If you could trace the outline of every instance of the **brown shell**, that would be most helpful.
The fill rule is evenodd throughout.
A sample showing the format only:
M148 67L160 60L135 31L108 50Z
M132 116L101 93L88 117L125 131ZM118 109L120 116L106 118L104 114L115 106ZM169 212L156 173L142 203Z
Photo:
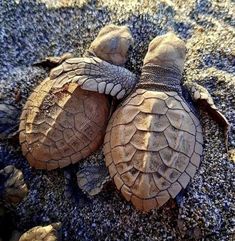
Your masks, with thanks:
M175 92L161 92L138 89L123 104L113 115L110 121L106 132L104 149L106 165L109 169L110 174L113 178L116 185L123 195L125 199L132 202L136 208L143 211L147 211L153 208L161 206L171 198L175 198L178 193L187 186L199 166L202 153L202 143L203 143L201 127L199 120L190 110L188 106L180 96Z
M105 95L94 92L83 90L75 83L66 84L62 89L53 89L53 81L48 78L41 83L33 92L28 99L24 107L20 120L20 142L23 153L29 162L31 166L40 169L49 169L62 168L72 163L75 163L91 154L94 151L102 144L109 115L109 103L108 99Z

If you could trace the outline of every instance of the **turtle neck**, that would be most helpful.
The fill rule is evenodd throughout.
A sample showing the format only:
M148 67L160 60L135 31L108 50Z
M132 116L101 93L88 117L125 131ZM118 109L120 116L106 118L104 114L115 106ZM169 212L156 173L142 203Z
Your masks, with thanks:
M142 69L142 72L139 83L138 83L136 88L145 88L154 90L159 91L175 91L179 93L180 95L182 94L181 85L181 81L182 75L179 70L171 68L164 68L159 65L149 64L145 64Z

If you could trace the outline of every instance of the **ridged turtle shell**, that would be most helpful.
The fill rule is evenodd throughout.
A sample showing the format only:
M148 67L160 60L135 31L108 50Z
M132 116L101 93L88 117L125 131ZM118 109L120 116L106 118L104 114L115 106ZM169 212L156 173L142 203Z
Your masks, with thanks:
M162 92L137 89L116 111L113 115L110 121L106 132L104 150L106 166L117 187L121 192L127 201L131 201L136 208L143 211L147 211L156 207L160 207L171 198L175 198L178 193L187 186L199 166L202 153L202 146L203 140L201 126L199 120L190 109L186 102L175 92Z
M33 92L28 99L24 107L20 120L20 133L19 138L23 153L29 162L31 166L40 169L49 169L62 168L72 163L75 163L91 154L94 151L102 144L109 115L109 100L105 95L94 92L83 90L75 83L71 83L66 85L60 89L53 88L53 81L48 78L41 83Z

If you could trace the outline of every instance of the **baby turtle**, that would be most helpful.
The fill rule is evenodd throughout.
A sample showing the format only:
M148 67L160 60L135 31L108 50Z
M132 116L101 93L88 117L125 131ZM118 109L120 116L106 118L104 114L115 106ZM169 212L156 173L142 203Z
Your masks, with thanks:
M192 105L185 99L182 92L181 79L186 52L185 43L173 33L169 33L165 35L157 37L151 41L147 53L145 57L139 84L138 83L134 91L114 113L111 118L108 125L105 138L104 145L105 162L110 174L118 188L127 201L131 201L134 206L138 209L146 212L154 208L158 208L165 204L170 198L175 198L178 193L183 189L185 189L199 167L203 150L203 138L201 125L196 112ZM202 106L206 106L206 109L212 117L228 130L229 124L225 117L217 110L209 93L202 87L196 84L192 83L188 85L194 101Z
M19 137L23 154L33 168L52 170L50 169L62 168L75 163L88 156L93 152L103 143L103 139L110 112L110 102L107 95L120 99L127 95L133 89L135 82L135 76L129 71L124 68L116 65L122 65L126 62L128 49L133 42L131 34L128 28L124 26L109 25L102 29L95 40L93 41L84 58L72 58L71 55L63 55L61 58L53 57L46 59L55 64L61 63L59 66L51 70L49 78L45 79L33 92L28 99L24 107L20 118ZM99 92L98 93L89 91L86 89Z
M24 181L23 173L12 165L10 165L0 170L0 195L1 199L2 199L8 203L15 204L17 204L23 200L24 198L28 193L28 189Z

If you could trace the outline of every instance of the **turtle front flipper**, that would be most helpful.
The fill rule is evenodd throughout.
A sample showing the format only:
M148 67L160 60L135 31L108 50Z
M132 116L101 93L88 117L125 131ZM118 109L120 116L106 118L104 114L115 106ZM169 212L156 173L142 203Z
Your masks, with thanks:
M86 57L82 58L74 58L68 59L56 68L52 69L50 75L50 79L54 80L54 88L62 88L65 84L73 82L77 83L82 89L96 92L108 95L121 99L128 95L134 87L136 83L136 76L131 72L123 67L117 66L109 63L97 57Z
M225 138L226 149L228 145L228 135L230 127L230 125L228 121L224 115L219 111L215 105L213 100L211 96L207 90L202 86L196 83L187 82L183 85L185 85L189 91L191 95L193 100L200 106L202 110L206 111L218 124L224 128L225 137L226 139Z
M72 58L74 57L72 53L64 53L63 55L59 56L51 56L47 57L44 59L40 61L33 64L33 66L39 66L53 68L57 66L67 59Z

